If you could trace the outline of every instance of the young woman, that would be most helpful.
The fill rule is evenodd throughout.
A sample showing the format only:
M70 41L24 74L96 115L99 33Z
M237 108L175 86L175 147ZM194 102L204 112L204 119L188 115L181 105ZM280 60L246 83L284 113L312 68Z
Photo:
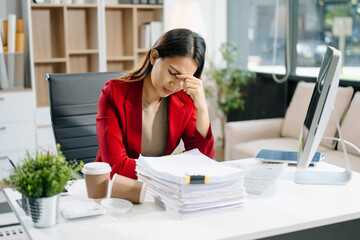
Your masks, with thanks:
M112 79L106 83L99 98L97 120L97 135L99 146L99 150L95 160L109 163L112 168L111 177L116 173L137 180L135 159L137 159L140 153L145 156L159 156L171 154L182 138L186 150L197 148L204 154L212 158L214 154L214 140L209 120L208 108L205 99L203 83L200 79L204 64L206 46L203 38L196 33L186 29L174 29L162 35L146 55L143 63L138 69L125 75L122 79Z

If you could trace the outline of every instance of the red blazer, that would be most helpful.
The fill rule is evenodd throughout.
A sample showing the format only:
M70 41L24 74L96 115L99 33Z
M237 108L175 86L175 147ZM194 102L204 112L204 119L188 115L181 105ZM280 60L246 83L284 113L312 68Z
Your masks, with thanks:
M109 163L112 168L111 177L116 173L130 178L137 179L135 168L136 166L135 159L137 159L141 151L142 125L142 95L143 81L137 81L131 82L112 79L106 83L99 98L98 105L98 112L96 120L97 135L99 148L95 161ZM181 91L169 96L168 107L168 132L166 150L165 155L171 154L177 146L182 137L186 150L197 148L204 154L211 158L214 156L214 138L210 127L205 139L196 129L196 109L192 100L185 92Z

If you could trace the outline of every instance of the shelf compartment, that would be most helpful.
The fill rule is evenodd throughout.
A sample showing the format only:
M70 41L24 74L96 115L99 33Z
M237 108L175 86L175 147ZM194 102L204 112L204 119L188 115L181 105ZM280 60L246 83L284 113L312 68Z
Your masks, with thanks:
M93 4L89 3L90 4L76 4L66 5L68 9L77 9L92 8L96 9L97 8L97 4Z
M65 45L64 22L64 8L60 7L43 7L39 8L35 6L32 10L33 45L34 53L34 59L39 59L60 58L65 57Z
M137 31L138 45L136 46L140 46L141 36L140 37L141 31L141 25L153 21L158 21L163 22L163 13L162 8L155 9L147 8L137 8L137 25L136 27Z
M163 21L163 13L162 9L150 9L144 8L146 9L139 9L138 7L137 12L137 26L138 32L140 35L140 26L145 23L153 21Z
M133 9L121 8L106 8L105 13L106 38L106 52L108 57L123 56L134 55L134 44L133 35L134 31L133 14Z
M27 92L32 91L32 88L26 88L22 89L14 89L0 90L0 95L3 93L8 93L23 92Z
M135 56L116 56L114 57L107 57L107 61L130 61L135 60L134 57Z
M64 63L66 62L66 58L51 58L47 59L38 59L34 60L35 64L40 63Z
M65 4L31 4L31 7L34 11L34 9L38 9L53 8L62 8L66 6Z
M94 72L98 72L99 70L99 59L98 54L74 54L69 56L69 72L72 73L77 73Z
M134 61L113 61L109 60L111 61L107 61L107 71L111 72L112 71L120 71L124 70L129 71L133 69L134 67Z
M145 57L147 52L138 52L137 57L137 63L139 63L139 64L143 62L143 60Z
M137 51L138 54L144 54L148 52L149 50L150 49L142 48L138 48Z
M134 4L113 4L115 5L109 4L110 5L105 4L105 8L108 9L132 9L134 8Z
M138 4L136 5L137 9L154 9L161 10L162 12L163 8L163 5L156 5L142 4Z
M46 80L46 74L51 73L66 73L66 63L62 63L58 62L59 63L36 63L35 66L35 84L36 98L37 106L40 107L45 106L49 106L49 91L48 84Z
M77 50L98 49L98 22L97 9L92 7L88 8L84 7L71 7L67 9L66 28L68 51Z

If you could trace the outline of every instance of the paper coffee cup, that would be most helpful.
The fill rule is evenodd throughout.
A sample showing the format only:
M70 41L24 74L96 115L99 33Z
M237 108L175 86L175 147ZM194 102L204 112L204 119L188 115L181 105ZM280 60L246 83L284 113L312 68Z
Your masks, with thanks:
M109 164L108 163L100 162L91 162L93 163L88 163L83 166L82 172L84 175L86 186L88 197L93 199L97 199L104 198L107 196L109 180L110 176L111 168Z
M112 181L111 194L109 195L113 198L120 198L128 200L134 203L143 203L145 198L146 190L146 184L143 183L133 179L129 178L116 174L114 174Z

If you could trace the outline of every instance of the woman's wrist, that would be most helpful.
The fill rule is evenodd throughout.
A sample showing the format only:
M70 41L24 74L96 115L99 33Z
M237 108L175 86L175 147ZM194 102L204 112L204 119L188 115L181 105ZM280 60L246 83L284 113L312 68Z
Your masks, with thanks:
M197 112L202 112L200 113L208 114L208 107L206 101L204 101L206 100L202 101L197 104L195 104L195 106L197 110Z
M206 138L209 128L210 124L208 110L209 109L206 108L202 109L197 109L196 126L197 131L205 138Z

